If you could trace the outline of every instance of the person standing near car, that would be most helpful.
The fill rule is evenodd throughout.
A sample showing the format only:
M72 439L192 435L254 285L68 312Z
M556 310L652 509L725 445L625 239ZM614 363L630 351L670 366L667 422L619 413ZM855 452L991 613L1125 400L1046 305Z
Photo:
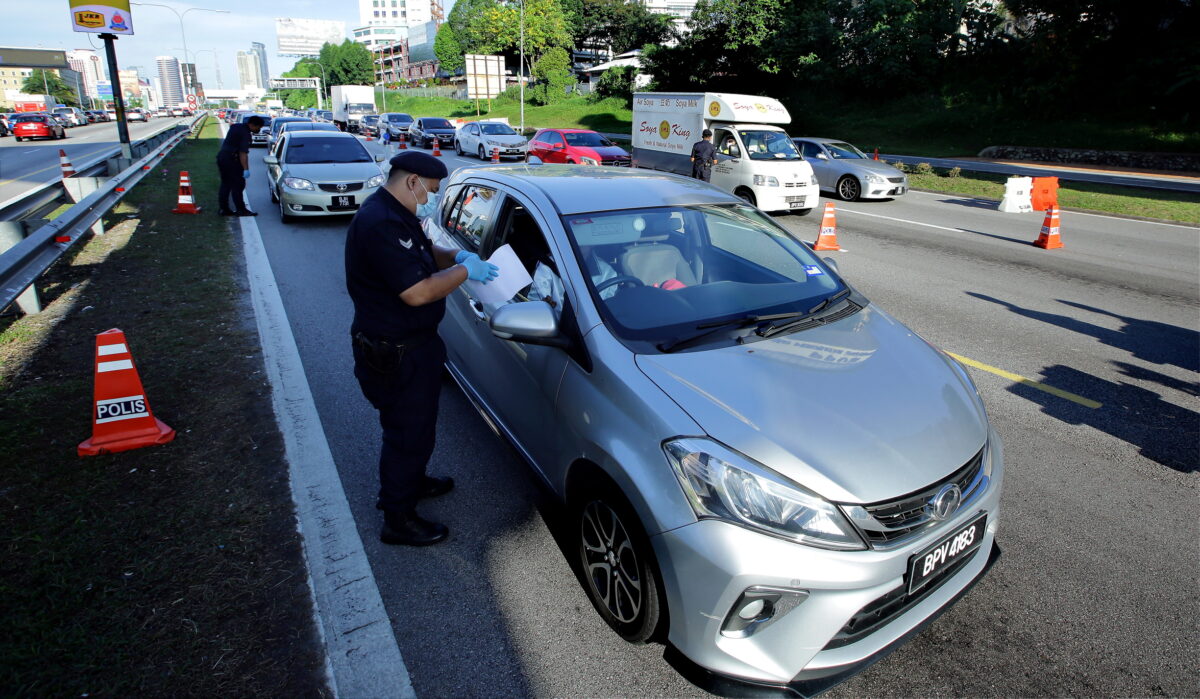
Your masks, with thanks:
M385 512L380 538L383 543L419 546L435 544L449 536L447 526L421 518L416 511L418 499L442 495L454 487L452 478L428 476L426 468L434 448L436 419L446 349L436 330L445 312L445 298L468 279L485 283L498 276L498 268L472 253L437 247L425 236L418 219L434 214L441 179L449 173L441 160L426 153L406 151L392 158L387 183L364 201L347 230L345 249L346 285L355 310L351 331L355 375L364 395L378 412L382 431L377 508Z
M702 133L702 139L694 144L691 152L692 172L692 177L706 182L710 181L712 166L716 164L716 149L712 142L713 132L709 129L704 129Z
M258 214L247 208L244 199L245 183L249 176L248 156L252 141L251 136L259 132L264 126L264 120L256 115L248 118L244 123L234 124L230 126L216 160L221 182L218 193L219 200L218 214L224 216L255 216ZM233 206L229 206L231 199Z

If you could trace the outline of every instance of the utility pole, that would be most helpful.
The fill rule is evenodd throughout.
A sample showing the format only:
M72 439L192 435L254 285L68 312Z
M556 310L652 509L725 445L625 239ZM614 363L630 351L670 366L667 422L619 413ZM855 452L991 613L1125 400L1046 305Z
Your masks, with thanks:
M104 43L114 102L120 145L123 157L132 160L132 156L128 126L126 121L124 99L120 84L120 78L117 63L114 43L118 37L113 34L106 33L98 35Z
M523 139L525 136L525 100L524 55L524 35L525 25L524 18L525 0L520 0L520 52L518 76L520 88L520 132Z

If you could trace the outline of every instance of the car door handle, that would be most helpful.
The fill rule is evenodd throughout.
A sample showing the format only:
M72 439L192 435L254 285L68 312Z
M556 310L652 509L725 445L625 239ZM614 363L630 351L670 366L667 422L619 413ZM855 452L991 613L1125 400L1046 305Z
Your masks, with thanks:
M467 296L468 305L478 320L485 321L487 320L487 316L483 309L482 304L477 300L472 297Z

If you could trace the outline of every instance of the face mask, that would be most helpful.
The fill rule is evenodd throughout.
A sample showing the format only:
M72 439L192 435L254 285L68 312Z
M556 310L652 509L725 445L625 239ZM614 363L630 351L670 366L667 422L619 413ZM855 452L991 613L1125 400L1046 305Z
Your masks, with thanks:
M427 218L433 216L436 212L439 193L431 193L425 186L422 180L418 180L422 187L426 191L427 197L427 202L423 204L418 204L415 214L419 218Z

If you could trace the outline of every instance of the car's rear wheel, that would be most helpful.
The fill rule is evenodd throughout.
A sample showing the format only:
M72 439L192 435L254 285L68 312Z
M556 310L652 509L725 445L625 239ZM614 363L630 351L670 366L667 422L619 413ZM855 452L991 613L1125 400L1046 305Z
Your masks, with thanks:
M487 159L483 145L481 144L478 150L478 158L482 161Z
M856 201L859 197L861 193L861 187L857 179L850 175L845 175L837 182L837 191L840 198L847 201Z
M454 139L454 144L456 155L462 157L464 154L464 150L462 149L460 141L458 139Z
M15 142L21 142L22 140L22 138L18 136L14 136Z
M574 512L579 558L589 597L603 619L624 639L633 643L643 643L653 637L665 615L660 594L661 580L652 548L632 507L614 486L591 488L577 500Z
M751 190L744 188L740 188L734 192L736 196L742 199L752 206L757 206L756 198L754 194Z

